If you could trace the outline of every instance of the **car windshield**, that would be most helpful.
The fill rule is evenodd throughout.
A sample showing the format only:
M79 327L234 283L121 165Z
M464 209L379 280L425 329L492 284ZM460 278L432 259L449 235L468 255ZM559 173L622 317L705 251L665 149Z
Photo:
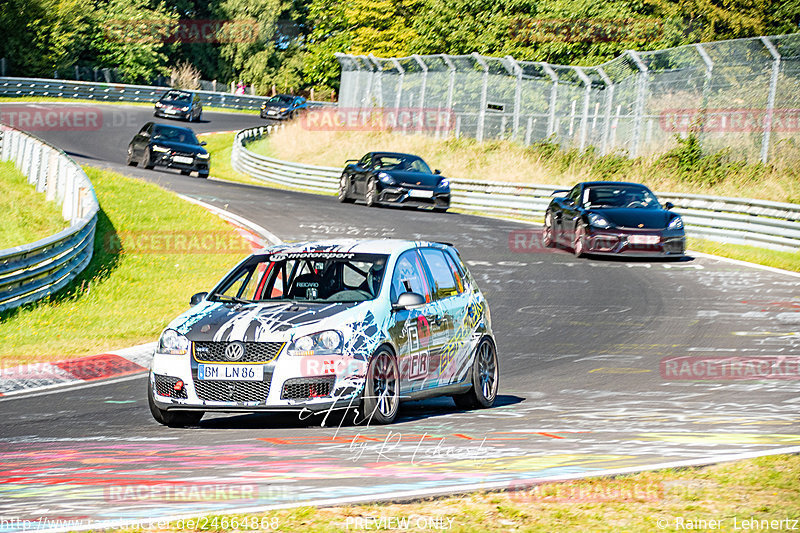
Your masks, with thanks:
M648 188L633 185L629 186L625 185L604 185L586 187L583 192L583 205L588 208L610 207L613 208L634 208L657 209L661 207L654 194Z
M417 172L421 172L431 174L429 166L420 158L416 156L396 154L376 154L373 156L374 168L384 170L395 170Z
M153 140L158 140L183 143L195 145L199 145L199 142L191 130L181 128L159 125L154 129L153 136Z
M267 102L270 103L288 104L291 103L293 97L284 95L278 95L270 98Z
M192 99L191 93L184 92L178 91L168 91L162 98L162 100L166 100L180 102L191 102L191 97Z
M388 255L322 251L293 253L283 252L253 256L231 273L208 298L213 301L230 301L244 303L271 301L336 302L360 302L374 299L378 295L384 276Z

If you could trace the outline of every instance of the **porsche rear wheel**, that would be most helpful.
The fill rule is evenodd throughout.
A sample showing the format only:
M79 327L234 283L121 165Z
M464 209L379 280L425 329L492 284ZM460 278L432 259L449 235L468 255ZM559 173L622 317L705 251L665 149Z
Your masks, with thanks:
M579 224L576 228L573 243L573 249L575 257L584 257L586 254L586 233L584 225Z
M552 215L550 211L547 211L545 215L543 231L542 236L542 243L544 247L551 247L554 245L553 234Z
M338 200L343 203L350 203L354 200L350 196L350 181L348 176L344 172L340 178L338 193Z
M378 205L378 199L377 184L376 180L373 178L368 181L367 186L367 190L365 196L365 202L368 207L374 207Z

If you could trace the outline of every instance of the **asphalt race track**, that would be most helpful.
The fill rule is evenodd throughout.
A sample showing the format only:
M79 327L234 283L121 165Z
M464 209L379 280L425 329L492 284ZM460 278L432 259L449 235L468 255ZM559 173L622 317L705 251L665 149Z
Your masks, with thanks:
M729 455L765 453L800 446L800 383L795 361L794 379L699 379L704 365L693 365L693 374L679 374L661 361L668 357L800 357L800 279L788 275L705 258L676 262L575 259L570 252L524 245L537 240L533 226L472 216L340 204L333 198L193 178L160 169L150 171L125 166L125 146L143 122L153 119L150 108L109 106L103 113L123 115L94 132L34 131L79 161L133 175L248 218L288 241L336 237L391 237L448 241L457 245L488 298L499 347L501 373L499 401L493 409L467 412L457 410L448 398L404 404L398 424L377 427L323 426L320 418L301 420L296 415L207 415L197 428L171 429L158 425L147 411L145 375L73 389L0 400L0 514L57 526L56 520L130 520L313 502L360 501L452 492L472 488L517 488L527 481L647 468L678 462L708 463ZM194 131L228 131L265 123L255 115L206 113ZM220 275L233 265L220 263Z

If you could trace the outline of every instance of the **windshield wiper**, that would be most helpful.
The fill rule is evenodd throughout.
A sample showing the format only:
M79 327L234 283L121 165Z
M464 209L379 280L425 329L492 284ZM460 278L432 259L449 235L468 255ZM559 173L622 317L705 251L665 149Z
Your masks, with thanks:
M249 304L254 303L253 301L244 299L238 297L221 294L216 294L212 297L225 301L228 301L238 303Z

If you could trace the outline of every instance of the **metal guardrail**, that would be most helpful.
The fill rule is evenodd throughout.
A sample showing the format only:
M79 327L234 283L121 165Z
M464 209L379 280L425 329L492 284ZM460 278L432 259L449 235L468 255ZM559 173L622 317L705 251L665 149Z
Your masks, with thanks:
M0 159L13 162L38 192L44 192L46 200L60 202L64 219L70 223L69 227L51 236L32 243L22 245L0 251L0 311L11 309L42 298L57 291L66 285L86 267L92 258L97 217L99 206L92 184L81 168L62 151L35 137L4 125L0 125Z
M81 99L102 102L145 102L149 103L157 101L171 87L162 87L109 83L87 82L66 80L4 77L0 79L0 97L24 97L28 96ZM260 109L261 105L269 96L237 95L228 93L199 90L195 92L199 95L203 105L231 109ZM336 105L328 102L308 102L312 106Z
M682 216L689 236L733 244L743 244L776 250L800 252L800 205L759 200L664 192L657 194L662 201L671 201L675 206L675 211ZM342 168L310 165L289 162L256 154L246 148L246 144L278 129L283 126L268 126L241 130L235 137L231 158L233 169L268 183L326 194L336 193ZM450 206L463 210L532 219L543 219L553 191L561 187L550 185L534 185L503 182L487 182L450 178L452 197Z

